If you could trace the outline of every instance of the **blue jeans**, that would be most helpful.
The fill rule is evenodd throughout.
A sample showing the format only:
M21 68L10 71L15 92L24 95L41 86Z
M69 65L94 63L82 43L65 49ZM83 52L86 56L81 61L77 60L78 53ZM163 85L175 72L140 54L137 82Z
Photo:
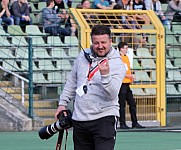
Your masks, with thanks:
M64 37L66 36L70 36L71 34L70 30L66 29L67 28L62 28L59 26L49 26L51 27L46 27L45 29L45 33L49 33L51 35L59 35L60 37L62 42L64 43Z
M30 20L31 21L26 21L21 19L21 17L18 17L14 16L14 24L17 25L29 25L33 24L32 19L31 17Z
M3 22L8 25L14 25L14 19L10 17L9 18L7 17L2 17L2 22Z

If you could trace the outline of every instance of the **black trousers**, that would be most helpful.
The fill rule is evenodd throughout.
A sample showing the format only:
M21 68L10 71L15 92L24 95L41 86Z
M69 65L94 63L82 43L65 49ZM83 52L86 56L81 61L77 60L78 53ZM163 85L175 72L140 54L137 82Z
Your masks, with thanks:
M133 124L137 123L136 108L136 103L133 96L132 92L129 85L131 84L127 83L122 83L122 85L120 89L119 95L117 96L119 96L120 112L120 119L119 117L120 124L124 124L126 120L125 117L125 112L126 100L129 106L129 111L131 115L131 120Z
M73 121L73 136L74 146L74 150L114 150L116 135L117 117L113 116L108 116L92 121Z

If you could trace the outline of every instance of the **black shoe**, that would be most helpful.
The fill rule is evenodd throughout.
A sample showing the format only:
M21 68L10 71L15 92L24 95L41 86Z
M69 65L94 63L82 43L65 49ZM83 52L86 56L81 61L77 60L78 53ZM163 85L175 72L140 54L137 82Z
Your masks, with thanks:
M137 124L133 124L132 127L133 128L144 128L146 127L139 125L141 124L135 123Z
M120 129L131 129L125 124L120 124Z

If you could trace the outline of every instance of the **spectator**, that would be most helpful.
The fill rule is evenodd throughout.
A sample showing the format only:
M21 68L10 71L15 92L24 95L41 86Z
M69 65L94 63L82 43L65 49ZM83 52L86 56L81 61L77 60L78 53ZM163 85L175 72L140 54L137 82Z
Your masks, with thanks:
M91 7L90 1L88 0L83 0L81 1L82 9L90 9Z
M93 7L93 9L113 9L113 5L110 5L108 1L106 0L94 0Z
M70 17L69 15L66 11L65 9L65 5L63 0L54 0L55 6L54 4L54 9L59 17L63 19L64 19L65 24L65 28L71 32L71 35L76 35L76 37L78 33L77 31L77 27L72 17L71 19L71 15ZM70 2L72 1L67 1Z
M27 25L32 24L32 18L30 16L29 7L26 1L27 0L17 0L19 1L14 1L12 4L11 8L12 14L14 18L14 24L17 25Z
M64 1L62 0L54 0L54 2L55 4L53 9L55 10L59 17L64 18L68 18L65 8Z
M146 10L146 8L145 4L143 0L130 0L129 2L130 10ZM134 16L134 20L141 20L137 22L139 22L139 24L149 24L150 22L149 18L145 15L143 14L144 15L135 14Z
M119 96L120 112L120 119L119 117L120 124L120 128L123 129L129 129L129 128L126 124L125 114L126 100L129 106L129 110L131 115L132 127L133 128L145 128L139 124L137 120L136 111L136 103L133 97L133 96L132 92L130 88L130 84L134 79L135 77L132 73L131 75L130 62L128 56L127 57L128 45L126 43L122 42L118 44L118 48L120 53L120 55L124 64L125 64L126 70L126 75L124 79L119 92Z
M91 38L92 40L92 47L81 51L74 63L74 65L70 75L65 85L59 101L59 105L55 114L55 118L57 119L57 115L63 110L65 110L67 105L70 101L74 101L74 107L72 115L73 132L74 150L113 150L114 148L116 136L116 130L117 118L119 115L118 92L120 87L126 71L124 65L121 60L119 56L119 52L112 47L111 32L109 28L103 25L97 25L92 28Z
M62 28L60 27L61 23L64 23L64 18L60 18L57 14L55 10L53 9L54 5L54 0L47 0L47 7L42 10L43 24L45 32L50 34L53 35L58 35L60 36L63 43L64 43L64 36L68 36L72 33L70 31L64 28Z
M14 24L14 20L11 16L11 14L9 8L9 0L2 0L0 3L0 21L1 19L0 26L2 22L6 24L4 25L13 25Z
M111 19L114 20L114 24L117 24L116 28L121 29L140 29L139 23L138 25L137 23L132 16L125 15L121 15L123 16L120 16L120 20L115 19ZM136 34L132 33L123 33L122 32L120 41L125 41L127 43L132 43L134 48L136 49L138 47L144 47L147 42L146 41L144 38L139 38ZM126 0L122 0L120 1L115 5L113 9L129 9L128 2L130 1Z
M168 5L167 8L166 12L165 13L165 14L170 22L172 22L173 18L175 13L180 12L181 12L181 1L179 0L171 0Z
M170 28L170 24L166 17L165 17L163 12L162 9L161 4L159 0L151 0L151 4L149 9L148 7L148 10L151 10L155 11L155 12L163 24L163 25L168 26L169 30Z

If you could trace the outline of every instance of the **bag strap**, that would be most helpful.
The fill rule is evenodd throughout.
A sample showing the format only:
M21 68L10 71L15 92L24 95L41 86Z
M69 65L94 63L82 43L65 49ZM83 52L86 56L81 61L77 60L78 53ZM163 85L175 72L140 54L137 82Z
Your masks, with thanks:
M58 137L56 146L56 150L61 150L61 147L63 138L64 130L61 130L60 132L59 130Z
M56 146L56 150L61 150L62 143L63 139L64 130L61 130L59 133ZM64 129L66 130L66 134L65 145L65 150L66 150L66 145L68 137L68 129Z

